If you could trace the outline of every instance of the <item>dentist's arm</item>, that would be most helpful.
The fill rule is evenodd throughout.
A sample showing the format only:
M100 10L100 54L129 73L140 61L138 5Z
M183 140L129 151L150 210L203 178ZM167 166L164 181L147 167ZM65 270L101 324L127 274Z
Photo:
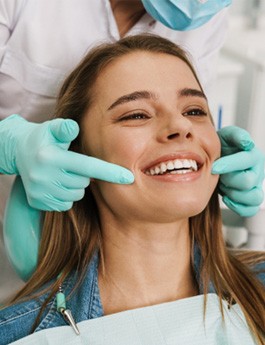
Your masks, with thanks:
M225 127L218 132L221 141L222 157L213 164L212 173L215 174L220 174L219 190L221 195L223 196L223 202L232 210L242 216L247 217L255 215L258 211L264 197L262 187L264 176L264 155L259 149L254 146L254 143L248 132L243 129L233 126Z
M4 240L7 254L15 270L23 280L29 279L35 269L37 264L39 241L41 234L41 210L65 211L71 208L73 203L83 197L85 188L89 185L90 178L95 178L115 183L128 184L133 183L134 177L130 171L122 167L91 157L68 151L71 141L77 137L79 130L77 123L71 120L57 119L40 124L30 123L16 114L0 122L0 173L21 175L21 178L17 178L12 190L5 214L4 225Z
M21 176L26 192L28 202L31 207L41 210L47 210L64 211L70 209L74 201L81 200L84 194L84 189L90 184L90 178L95 178L115 183L126 184L132 183L134 179L133 174L128 170L122 167L91 157L68 151L71 142L77 137L79 130L78 124L72 120L57 119L45 122L41 124L31 123L17 115L13 115L0 122L0 173L9 174L16 174Z

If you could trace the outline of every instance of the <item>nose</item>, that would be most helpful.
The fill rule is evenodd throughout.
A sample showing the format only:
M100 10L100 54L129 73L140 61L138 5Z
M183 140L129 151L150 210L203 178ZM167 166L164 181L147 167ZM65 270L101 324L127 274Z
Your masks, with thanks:
M167 117L162 121L159 131L158 135L160 143L161 142L166 142L174 140L183 141L188 140L192 140L193 138L193 127L191 122L189 118L185 117L181 114L177 114L175 113Z

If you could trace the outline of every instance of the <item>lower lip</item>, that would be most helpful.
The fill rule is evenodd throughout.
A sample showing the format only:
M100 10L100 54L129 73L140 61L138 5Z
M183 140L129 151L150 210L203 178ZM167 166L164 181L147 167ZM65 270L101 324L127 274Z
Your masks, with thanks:
M189 182L194 181L200 178L201 174L201 169L199 170L182 174L174 174L156 175L146 175L145 173L146 176L151 178L157 181L162 182Z

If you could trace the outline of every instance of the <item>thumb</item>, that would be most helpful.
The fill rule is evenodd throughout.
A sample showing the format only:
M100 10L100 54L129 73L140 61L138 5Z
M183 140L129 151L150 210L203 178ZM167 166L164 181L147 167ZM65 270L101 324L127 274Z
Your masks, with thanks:
M74 140L77 136L79 132L79 128L78 124L74 120L68 119L53 119L55 120L51 120L49 125L49 129L54 138L61 143L69 143Z

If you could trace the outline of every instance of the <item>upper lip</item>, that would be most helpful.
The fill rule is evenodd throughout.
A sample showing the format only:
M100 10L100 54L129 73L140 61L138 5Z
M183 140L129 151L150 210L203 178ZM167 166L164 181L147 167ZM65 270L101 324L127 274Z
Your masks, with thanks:
M188 159L193 160L197 162L198 169L204 164L204 160L203 159L199 154L192 152L177 152L175 153L167 154L159 157L146 165L142 170L144 172L145 172L155 166L163 162L165 163L172 160L181 159Z

